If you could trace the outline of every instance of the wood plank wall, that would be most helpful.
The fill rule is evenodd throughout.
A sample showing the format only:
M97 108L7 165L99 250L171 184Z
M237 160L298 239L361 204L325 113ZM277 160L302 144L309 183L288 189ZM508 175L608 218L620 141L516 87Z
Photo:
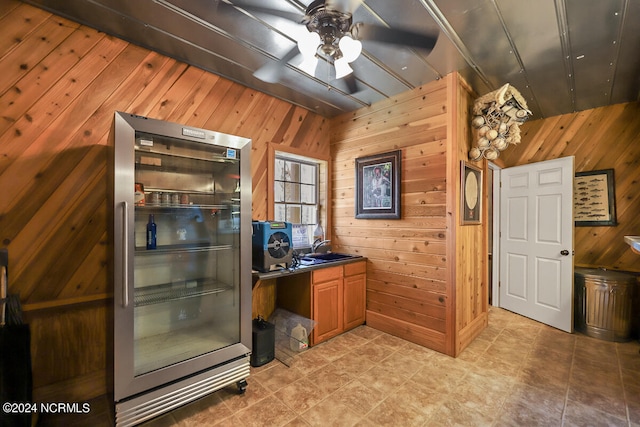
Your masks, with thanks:
M322 157L329 157L328 121L319 115L206 72L14 0L0 0L0 189L0 245L9 249L10 293L19 293L32 333L32 352L35 398L39 401L79 401L105 393L109 332L112 286L108 279L111 259L107 198L108 137L116 110L252 138L253 219L267 220L267 143L302 149Z
M475 278L483 273L466 271L467 267L476 268L478 264L469 258L461 271L455 268L456 259L461 249L456 243L459 170L460 153L466 154L468 137L466 129L456 130L461 117L468 124L469 94L463 94L457 73L445 78L365 108L335 118L331 121L333 223L332 244L337 250L360 254L368 258L367 277L367 325L450 355L456 355L455 335L480 315L473 299L478 291L470 289L484 281ZM355 158L402 149L401 192L402 218L398 220L354 219ZM470 296L458 310L460 323L456 323L456 289L460 273L469 280L460 286L461 296ZM480 257L480 250L460 255ZM476 242L469 239L464 248L470 248ZM482 227L473 227L474 237Z
M618 270L640 272L640 259L623 240L623 235L640 235L640 104L636 102L609 106L527 122L521 126L522 143L504 151L496 163L503 167L507 167L568 156L575 156L575 172L614 168L615 173L615 189L618 225L602 227L575 227L575 265L583 267L601 267Z
M450 256L453 273L450 277L451 286L455 291L453 298L455 302L455 330L450 331L452 353L455 357L470 344L488 324L488 234L489 228L487 224L488 218L487 165L486 161L476 162L468 162L468 154L473 142L470 117L475 97L471 89L462 79L451 81L449 88L449 104L452 105L449 142L447 179L448 212L451 212L449 228L455 231L455 235L450 239L450 243L455 246L455 252ZM481 224L461 225L462 200L460 190L462 186L461 169L461 161L466 161L483 170L483 177L481 197Z

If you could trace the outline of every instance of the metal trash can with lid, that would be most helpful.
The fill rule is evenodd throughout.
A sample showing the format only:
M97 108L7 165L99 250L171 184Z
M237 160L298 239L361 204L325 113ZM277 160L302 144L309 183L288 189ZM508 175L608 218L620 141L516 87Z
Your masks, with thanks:
M636 277L631 274L603 269L575 268L574 273L574 300L575 304L574 311L574 328L578 331L582 332L589 336L608 341L622 342L631 340L633 298L637 283Z

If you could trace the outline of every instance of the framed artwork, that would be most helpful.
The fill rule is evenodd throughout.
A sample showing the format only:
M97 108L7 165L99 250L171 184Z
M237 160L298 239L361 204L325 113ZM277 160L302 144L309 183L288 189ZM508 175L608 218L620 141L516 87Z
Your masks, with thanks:
M401 150L379 154L356 159L356 195L355 218L362 219L400 219L401 215L400 179L401 163L402 154Z
M460 205L462 210L460 217L461 225L466 225L481 224L482 192L483 185L482 176L482 169L468 163L463 160L461 163L461 198Z
M574 180L574 216L575 226L617 226L615 194L614 169L605 169L603 170L583 172L576 172Z

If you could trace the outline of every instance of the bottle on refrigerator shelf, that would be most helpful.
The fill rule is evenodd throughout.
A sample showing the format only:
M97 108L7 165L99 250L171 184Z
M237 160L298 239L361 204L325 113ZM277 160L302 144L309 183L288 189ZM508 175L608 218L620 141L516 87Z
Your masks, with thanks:
M145 204L145 198L144 185L141 183L135 183L134 202L136 206L144 206Z
M157 243L157 227L154 221L154 214L149 214L149 220L147 224L147 232L146 249L156 249Z

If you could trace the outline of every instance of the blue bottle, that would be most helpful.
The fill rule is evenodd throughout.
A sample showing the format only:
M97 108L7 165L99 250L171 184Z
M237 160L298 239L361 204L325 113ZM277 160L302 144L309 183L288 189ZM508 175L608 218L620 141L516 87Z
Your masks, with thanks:
M149 249L156 249L157 244L156 233L157 228L154 219L154 215L150 213L149 220L147 226L147 234L146 247L149 251Z

